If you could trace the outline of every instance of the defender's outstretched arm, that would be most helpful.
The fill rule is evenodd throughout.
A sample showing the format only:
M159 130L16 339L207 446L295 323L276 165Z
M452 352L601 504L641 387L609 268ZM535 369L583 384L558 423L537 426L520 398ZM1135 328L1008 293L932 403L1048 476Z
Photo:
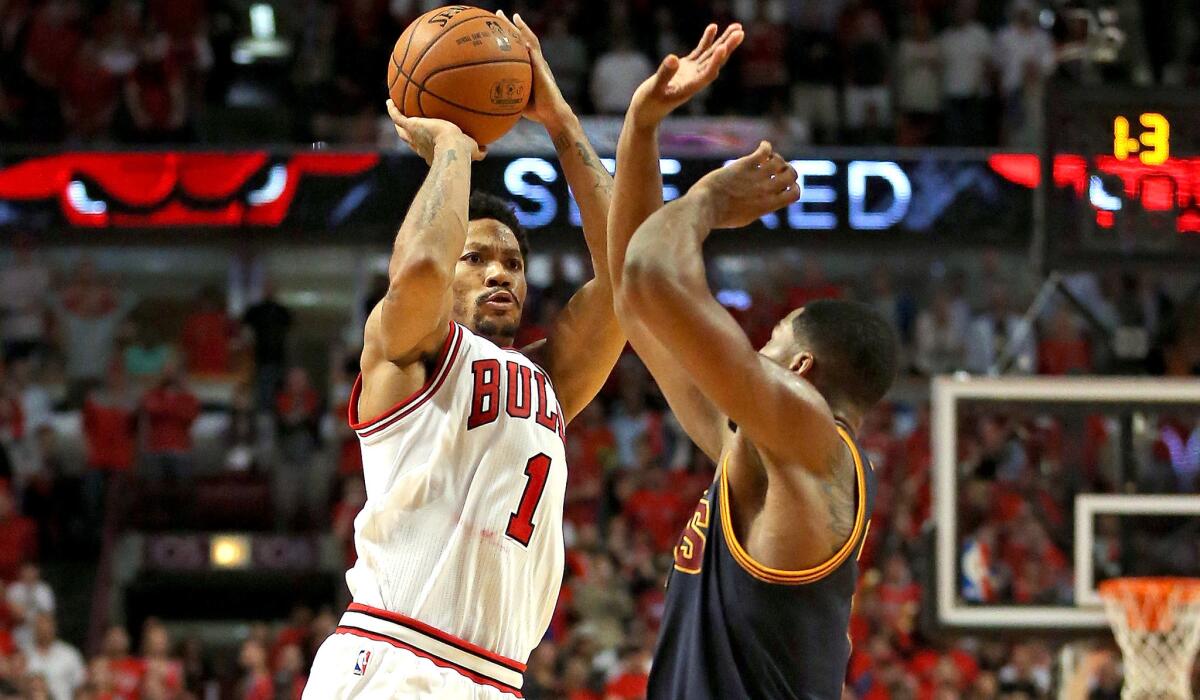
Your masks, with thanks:
M609 269L617 295L617 307L621 323L633 346L661 388L671 408L695 443L715 462L721 451L726 420L719 410L703 395L669 350L656 340L653 333L623 304L621 293L627 248L636 230L649 216L662 207L662 180L659 162L658 127L664 118L714 80L719 70L744 37L741 26L733 23L718 39L716 25L710 25L693 51L682 59L673 55L665 58L655 74L638 88L626 117L618 143L614 198L609 215Z
M622 307L653 331L657 339L693 381L703 395L741 428L756 446L788 463L826 456L839 439L829 409L817 390L807 383L794 381L790 371L758 353L736 322L714 298L706 279L701 246L713 229L741 227L798 199L797 175L787 162L765 142L753 153L703 177L684 197L661 208L639 228L629 247L620 296ZM812 466L824 468L824 462Z

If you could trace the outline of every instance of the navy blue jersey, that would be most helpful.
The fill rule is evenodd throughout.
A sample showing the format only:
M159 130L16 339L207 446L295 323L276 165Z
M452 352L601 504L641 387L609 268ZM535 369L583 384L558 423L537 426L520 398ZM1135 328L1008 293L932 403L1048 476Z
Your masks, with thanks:
M676 564L669 581L663 623L649 681L648 700L836 700L840 698L850 652L848 625L858 572L857 557L868 528L875 488L874 473L847 431L839 425L839 433L850 449L856 467L856 515L851 537L832 557L820 565L799 571L774 570L757 562L738 544L730 516L725 457L716 479L693 514L675 550Z

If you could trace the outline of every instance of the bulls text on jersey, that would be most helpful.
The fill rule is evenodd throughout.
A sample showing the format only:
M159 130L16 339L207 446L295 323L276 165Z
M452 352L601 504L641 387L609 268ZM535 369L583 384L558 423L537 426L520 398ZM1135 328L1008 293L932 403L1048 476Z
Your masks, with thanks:
M472 403L467 425L469 431L496 421L502 409L512 418L533 420L540 426L558 435L560 440L565 440L565 424L560 406L547 392L549 379L545 372L511 360L505 361L503 368L500 360L493 358L476 359L471 366L473 381Z

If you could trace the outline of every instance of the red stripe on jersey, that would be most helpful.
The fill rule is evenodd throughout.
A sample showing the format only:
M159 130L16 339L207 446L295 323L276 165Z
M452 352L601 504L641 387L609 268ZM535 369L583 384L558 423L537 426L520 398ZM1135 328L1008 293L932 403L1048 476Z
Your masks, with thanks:
M428 652L396 639L351 626L337 626L335 633L348 634L386 643L398 648L403 649L428 660L438 666L456 672L475 683L492 687L502 692L511 694L518 698L523 698L521 691L517 688L504 684Z
M350 612L355 612L382 619L420 632L461 650L523 674L526 669L526 665L498 654L465 640L449 634L427 624L399 613L384 610L357 603L351 603L347 609Z
M372 420L358 422L358 401L361 393L362 373L357 377L349 399L349 424L352 429L358 431L361 437L367 437L382 430L411 413L422 405L437 392L449 374L448 370L461 346L464 331L456 324L452 323L450 331L435 363L435 369L429 375L425 384L416 392Z

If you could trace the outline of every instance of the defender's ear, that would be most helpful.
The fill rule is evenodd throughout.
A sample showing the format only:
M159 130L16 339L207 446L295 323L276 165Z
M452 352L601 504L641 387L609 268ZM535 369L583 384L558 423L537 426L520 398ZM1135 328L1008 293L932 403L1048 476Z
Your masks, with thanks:
M789 370L797 373L802 376L806 376L812 370L815 365L815 359L811 352L806 351L802 351L794 355L789 366Z

